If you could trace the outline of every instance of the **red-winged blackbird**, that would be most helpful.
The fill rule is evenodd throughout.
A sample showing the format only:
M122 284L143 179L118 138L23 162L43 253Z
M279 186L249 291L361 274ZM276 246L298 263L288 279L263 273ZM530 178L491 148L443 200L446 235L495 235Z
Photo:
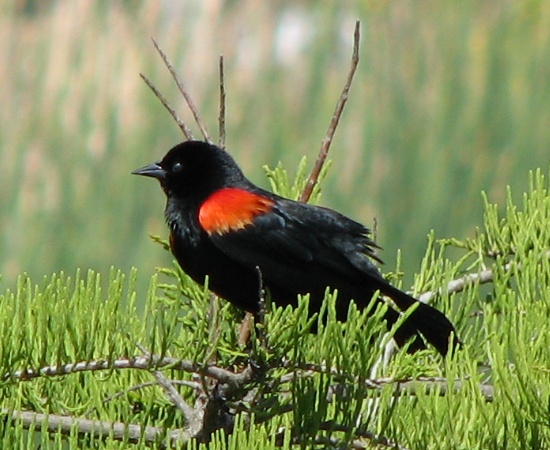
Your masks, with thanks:
M215 145L198 141L187 141L173 147L162 160L131 172L158 179L167 197L165 216L170 229L171 249L182 269L195 281L202 284L208 275L210 289L238 307L254 313L259 310L259 267L264 283L277 305L296 305L298 294L310 293L310 313L318 311L328 286L338 290L336 309L338 320L346 320L349 302L352 298L359 307L365 307L377 290L391 299L403 312L414 305L418 306L394 335L400 346L412 339L409 350L425 348L419 333L443 355L448 352L450 339L455 344L460 343L450 321L438 310L417 300L386 282L371 260L380 261L373 250L377 247L370 237L370 231L364 226L333 210L290 200L261 189L247 179L229 153ZM389 324L395 323L400 314L389 307L385 318Z

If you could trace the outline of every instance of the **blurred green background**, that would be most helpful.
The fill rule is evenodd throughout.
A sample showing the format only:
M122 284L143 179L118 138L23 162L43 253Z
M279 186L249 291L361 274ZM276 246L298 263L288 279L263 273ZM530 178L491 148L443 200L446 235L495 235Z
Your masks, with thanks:
M170 264L171 256L149 240L148 233L167 235L163 219L164 197L156 183L129 175L131 170L161 157L169 147L183 139L178 128L139 77L141 71L149 77L188 121L192 122L171 79L151 44L150 37L156 38L185 80L214 136L217 132L218 98L218 55L226 57L227 145L253 181L268 187L261 167L281 161L291 173L304 154L313 162L348 70L354 20L362 20L361 60L348 103L331 149L332 168L324 185L322 204L339 210L369 225L378 218L378 238L388 270L394 268L397 249L402 249L406 284L418 267L429 230L434 229L439 237L472 235L481 220L481 190L487 190L492 201L503 201L507 183L518 193L526 188L528 170L548 166L550 151L550 2L542 0L446 1L435 0L349 1L164 1L0 0L0 261L1 287L10 287L22 271L36 277L56 271L92 268L105 273L111 264L121 268L138 267L144 281L160 265Z

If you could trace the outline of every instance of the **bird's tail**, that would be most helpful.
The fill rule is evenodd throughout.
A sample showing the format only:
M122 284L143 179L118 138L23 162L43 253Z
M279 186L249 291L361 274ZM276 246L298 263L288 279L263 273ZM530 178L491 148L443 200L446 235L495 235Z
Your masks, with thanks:
M395 339L400 346L410 341L409 349L414 351L425 348L422 339L418 336L418 332L445 357L448 352L452 342L452 348L456 348L462 343L457 336L454 326L444 314L438 310L424 303L420 302L411 296L400 290L381 280L382 281L378 287L383 294L392 299L400 310L405 311L414 306L418 305L415 309L399 328L395 334ZM389 311L388 320L393 323L397 320L398 314L394 311Z

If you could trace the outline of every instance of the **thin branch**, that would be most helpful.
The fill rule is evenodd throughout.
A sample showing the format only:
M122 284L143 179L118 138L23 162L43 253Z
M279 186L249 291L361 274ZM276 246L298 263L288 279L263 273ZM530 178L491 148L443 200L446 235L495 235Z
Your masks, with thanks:
M417 380L413 380L397 382L396 395L400 395L402 393L406 393L410 395L416 395L417 392L422 391L428 394L433 393L437 393L442 397L447 395L450 390L458 391L464 388L467 380L456 380L451 384L445 379L424 380L421 379ZM494 387L488 384L480 383L478 385L479 391L483 396L485 400L489 403L493 402L494 398Z
M450 281L445 288L446 293L450 295L451 294L461 292L467 287L476 283L483 284L492 282L494 278L493 269L487 269L476 273L468 274L460 278ZM418 296L418 300L424 303L428 303L437 295L443 293L443 288L437 290L425 292ZM506 271L510 270L512 263L510 262L504 265L504 270Z
M456 293L461 292L468 287L476 283L483 284L492 282L494 278L494 274L492 269L486 269L476 273L468 274L460 278L450 281L445 288L441 288L433 291L427 291L417 296L418 301L428 304L438 295L441 295L444 291L449 295ZM374 374L380 365L387 366L387 365L392 354L396 351L397 347L394 340L392 339L385 345L385 349L383 357L379 358L370 374ZM504 265L504 270L507 271L512 267L512 262L509 262Z
M235 373L223 368L213 365L207 366L199 365L189 360L183 360L171 357L165 357L161 358L155 355L149 357L145 356L140 356L129 358L119 358L111 361L103 360L83 361L76 363L71 363L60 365L55 365L45 366L37 370L29 369L19 370L7 373L1 378L5 381L11 380L26 381L41 377L62 376L74 373L99 371L108 370L134 369L143 370L156 370L169 367L170 369L189 373L197 373L214 379L223 384L227 384L230 388L239 388L251 379L252 373L246 367L242 372Z
M354 42L350 68L346 83L336 105L335 110L332 117L326 134L322 142L320 150L313 168L309 176L308 180L299 200L307 203L312 193L314 188L318 181L319 176L324 165L329 151L330 146L345 105L348 99L349 91L355 74L359 59L360 23L358 19L355 24L354 37Z
M482 284L491 283L494 279L494 271L491 269L486 269L476 273L472 273L451 281L447 284L446 293L450 295L451 294L461 292L469 286L477 283ZM428 291L421 294L418 298L418 300L425 303L429 303L435 296L442 293L444 289L439 289L435 291ZM514 260L507 262L503 267L504 271L507 272L511 270ZM550 249L540 254L540 258L550 258Z
M450 390L459 391L465 387L468 379L461 380L457 379L452 382L445 378L441 377L421 377L414 379L401 379L403 380L389 378L369 379L363 381L367 387L379 390L388 385L395 385L394 396L398 396L404 393L408 395L416 395L420 390L424 393L436 393L440 396L446 396ZM494 401L494 388L491 384L479 383L478 385L479 391L488 403Z
M267 348L267 340L265 334L265 318L267 310L266 299L266 291L263 278L263 276L260 266L255 267L257 273L258 281L258 311L254 318L254 324L256 332L257 337L259 340L262 347Z
M178 440L185 441L191 438L196 439L200 442L208 442L212 433L220 428L230 434L234 419L230 412L225 399L230 397L233 393L243 388L255 375L254 369L250 364L239 373L233 373L215 366L201 367L189 361L179 361L174 358L160 358L154 355L147 355L135 358L119 359L110 362L106 361L95 361L57 366L47 366L37 371L28 370L9 373L4 376L4 381L12 379L21 381L44 376L53 376L86 371L122 369L131 368L151 371L158 383L164 388L172 402L182 411L186 420L186 429L174 431ZM170 380L157 369L161 367L168 367L172 370L180 370L214 378L219 381L212 393L201 392L197 400L195 409L188 405L183 399ZM47 429L55 431L61 428L75 426L81 433L90 433L103 436L115 434L110 432L115 428L122 428L120 436L126 436L129 425L107 422L82 420L69 417L58 416L57 425ZM154 429L148 432L156 442L160 433L164 434L164 430ZM49 419L31 412L31 417L35 420L47 421ZM138 427L135 432L136 437L142 432L142 428ZM244 390L243 395L248 391Z
M23 428L28 429L32 427L39 430L45 428L51 432L60 432L66 434L76 431L80 435L90 435L99 439L112 438L119 441L127 441L131 443L144 442L148 444L162 442L162 447L168 448L183 444L192 437L182 429L168 430L158 427L129 424L122 422L116 422L93 420L50 414L45 414L23 410L11 410L7 408L1 408L0 414L7 416L13 420L21 422Z
M163 105L168 111L179 127L185 136L189 140L193 140L193 135L190 129L180 117L179 117L174 108L171 107L167 100L154 85L145 75L140 73L140 76L147 85L153 92Z
M224 72L224 59L223 55L220 55L219 62L219 92L220 96L219 103L219 139L218 144L220 148L225 148L226 141L225 114L225 110L226 102L225 104L226 95L225 91Z
M201 117L197 107L188 91L173 66L171 62L166 55L154 38L152 38L153 44L170 72L186 102L193 115L196 122L203 136L205 141L211 142L208 132L204 123Z
M159 358L155 356L141 356L132 358L121 358L111 361L100 360L45 366L37 370L28 369L7 373L1 378L5 381L11 380L26 381L42 377L62 376L76 373L109 370L135 369L142 370L154 370L168 367L172 370L200 374L214 379L222 384L226 384L230 390L239 389L253 378L253 369L249 366L240 372L235 373L217 366L205 366L198 365L188 360L181 360L170 357ZM397 383L405 387L411 382L418 382L428 384L440 384L447 380L434 378L424 378L400 380L388 378L372 378L361 380L354 380L363 382L374 388L378 388L384 384ZM299 367L284 364L283 367L294 369L292 373L283 376L281 382L289 382L299 371L304 376L310 376L314 373L327 373L327 367L311 364L306 364ZM480 388L487 399L491 400L493 386L480 384ZM354 381L341 372L330 370L331 375L341 377L348 381ZM456 387L460 387L460 379L454 383ZM189 387L196 387L195 383Z
M46 415L29 411L13 411L2 408L1 413L21 421L26 429L33 423L41 428L45 426L52 432L60 431L66 433L76 429L79 434L89 434L101 438L112 437L119 440L154 442L164 438L163 446L173 446L194 438L201 442L207 442L212 432L218 429L224 429L227 433L231 433L234 418L230 412L225 399L238 389L240 389L254 377L254 368L250 365L239 373L233 373L215 366L200 367L189 361L180 361L174 358L160 358L148 355L130 359L118 359L112 362L102 361L95 361L57 366L47 366L38 371L20 371L5 375L4 380L14 379L25 380L42 376L52 376L87 371L133 368L147 370L153 370L158 382L164 387L172 386L172 381L166 380L163 374L157 371L161 367L169 367L174 370L197 373L217 379L219 383L212 394L205 398L196 408L186 407L185 416L189 425L186 429L170 430L122 423L83 419L66 416ZM438 377L424 377L416 379L394 379L390 378L362 379L351 377L322 365L305 364L283 376L280 383L290 382L297 377L309 377L319 372L330 373L337 378L342 377L345 383L363 383L371 389L380 390L387 385L394 385L394 395L415 395L419 392L436 393L443 397L450 390L461 390L466 386L466 380L459 380L449 383L447 379ZM367 431L357 431L350 448L365 448L360 439L367 439L373 443L385 446L396 446L392 442ZM494 394L492 385L479 384L480 392L489 403L493 400ZM353 431L332 425L322 429L343 432ZM291 405L283 405L276 415L283 414L292 410ZM341 385L335 384L330 387L327 395L342 389ZM243 401L251 397L251 390L244 394ZM158 377L158 373L165 379L161 382ZM293 368L285 363L282 367ZM268 420L268 416L261 421Z
M183 429L167 430L160 427L146 426L116 422L93 420L53 414L45 414L24 410L11 410L7 408L1 408L0 414L8 416L13 420L20 421L24 429L32 427L39 429L46 429L51 432L60 432L66 434L76 431L80 435L86 435L101 439L111 438L115 440L133 443L142 442L146 444L159 443L159 439L164 439L161 443L161 448L171 448L183 444L193 437ZM356 430L356 438L351 443L351 449L359 449L370 448L359 439L366 439L378 445L400 449L405 449L386 438L365 430ZM320 425L320 430L348 433L353 430L342 425L327 422ZM341 440L330 438L320 438L324 444L334 445L338 443L342 444ZM284 440L285 428L279 428L277 435L281 446ZM295 437L293 441L299 444L299 439Z
M222 385L217 384L209 394L197 399L197 408L202 412L202 425L200 431L195 436L198 442L206 443L210 441L212 434L216 431L221 429L228 435L232 433L234 426L234 414L229 409L226 399L226 391Z
M130 393L133 392L150 387L158 387L158 381L148 381L130 387L121 391L115 392L114 394L107 396L103 399L103 404L106 404L112 401L125 396ZM185 380L169 380L174 385L178 385L188 387L196 391L200 391L202 387L199 383L191 381ZM88 416L94 412L97 411L97 407L93 407L85 411L84 416Z
M103 403L108 403L116 399L124 396L131 392L133 392L144 389L150 387L158 386L158 381L148 381L130 387L122 391L117 392L104 398ZM198 383L193 381L185 380L170 380L170 383L174 385L184 386L196 391L200 391L203 387Z
M405 392L410 395L414 395L421 389L428 393L436 392L441 396L446 396L450 389L457 391L463 388L468 379L463 380L457 379L450 383L447 378L439 377L425 377L398 379L387 377L363 379L347 375L332 367L329 372L336 380L341 379L343 382L356 384L361 383L370 389L377 390L381 390L384 386L391 385L395 385L394 395L400 395ZM327 373L327 367L323 365L304 364L300 368L282 376L280 380L280 384L291 382L297 377L302 378L307 378L319 373ZM487 402L492 402L494 398L494 388L491 384L479 383L478 385L480 392L484 397ZM334 384L330 389L338 389Z
M178 409L180 410L184 417L186 422L186 430L191 436L195 436L200 431L202 414L187 404L178 391L167 377L160 370L153 370L151 373L157 382L164 390L167 396ZM136 342L135 344L147 357L151 357L151 355L140 343Z

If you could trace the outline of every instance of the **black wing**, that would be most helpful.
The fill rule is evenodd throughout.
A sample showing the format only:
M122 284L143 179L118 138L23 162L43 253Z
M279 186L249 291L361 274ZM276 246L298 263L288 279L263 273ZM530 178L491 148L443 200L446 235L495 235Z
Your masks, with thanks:
M226 233L210 235L210 239L217 248L241 264L253 269L259 265L265 279L273 282L290 283L297 287L298 292L311 292L321 285L323 291L327 285L336 288L341 289L351 284L357 292L372 292L378 288L366 289L365 284L371 277L381 279L378 270L370 258L378 260L374 251L376 246L369 236L369 230L362 225L332 210L282 199L278 199L270 212L257 215L252 223L242 229L230 231Z
M260 268L264 281L281 298L275 298L281 303L293 303L298 293L309 293L317 309L323 297L327 286L338 289L338 315L340 319L346 318L348 301L354 299L359 306L367 305L376 289L390 297L403 312L414 305L416 309L395 335L400 345L413 338L411 349L421 349L423 345L417 334L418 330L443 356L447 353L451 336L455 345L460 344L453 326L443 313L428 305L419 302L409 295L392 286L383 279L372 260L380 261L375 254L376 244L371 240L369 230L362 225L332 210L278 198L271 212L257 215L251 225L222 234L213 234L209 237L217 248L234 260L251 269ZM392 323L397 320L398 314L388 310L387 319Z

